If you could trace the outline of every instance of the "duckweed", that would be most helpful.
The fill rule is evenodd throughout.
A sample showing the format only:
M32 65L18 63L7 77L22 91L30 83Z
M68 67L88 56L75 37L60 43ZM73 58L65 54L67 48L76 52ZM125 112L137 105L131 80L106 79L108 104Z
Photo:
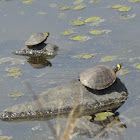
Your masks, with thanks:
M51 3L49 6L53 8L57 7L57 4L55 3Z
M27 4L29 4L33 2L30 0L23 0L22 3Z
M93 119L97 121L101 121L105 120L109 117L113 116L115 114L111 112L103 112L95 114L96 117Z
M120 72L119 70L119 75L124 75L130 73L130 71L128 70L121 70Z
M125 6L121 7L118 9L118 11L123 12L131 10L131 7Z
M108 62L113 61L118 57L114 56L108 56L103 58L102 57L101 62Z
M14 68L9 68L8 71L10 73L19 71L19 68L13 67Z
M97 35L102 33L102 31L100 30L90 30L89 33L92 34L93 34Z
M5 2L4 1L6 2L7 1L12 1L10 0L0 0L1 1Z
M81 5L73 7L74 10L80 10L85 8L85 6L84 5Z
M89 3L99 3L101 1L99 0L90 0Z
M13 72L11 73L10 73L6 76L11 77L17 77L23 74L20 72Z
M140 64L137 64L136 67L138 69L140 69Z
M10 94L7 96L14 98L21 97L23 95L19 93L12 93L14 94Z
M19 71L19 68L11 68L6 71L8 71L8 75L6 76L11 77L17 77L23 74Z
M86 119L91 120L92 118L92 116L84 116Z
M67 30L63 32L61 32L61 35L69 35L73 33L73 31L71 30Z
M38 12L39 15L46 15L46 12Z
M80 59L81 58L85 59L89 59L95 56L97 54L83 54L81 55L73 56L72 58Z
M100 17L90 17L83 20L86 22L92 22L97 21L101 19Z
M73 22L72 20L72 25L78 25L76 26L84 25L84 21L80 20L74 20Z
M130 2L140 2L140 0L127 0Z
M114 5L113 5L110 7L116 9L119 8L124 7L124 5L118 4Z
M0 136L0 140L12 140L12 137L4 136Z
M62 11L70 9L70 7L68 6L63 6L59 8L59 10L63 10Z
M77 41L81 41L84 40L84 36L80 35L76 35L78 36L73 36L72 35L71 40Z
M85 1L83 0L77 0L72 3L74 4L76 5L77 4L83 3Z

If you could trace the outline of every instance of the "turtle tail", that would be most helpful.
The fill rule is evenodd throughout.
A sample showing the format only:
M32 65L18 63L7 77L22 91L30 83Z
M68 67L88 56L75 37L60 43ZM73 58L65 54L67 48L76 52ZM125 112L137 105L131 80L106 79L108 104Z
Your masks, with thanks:
M117 64L118 65L113 68L113 69L116 74L122 67L123 65L123 63L121 62Z

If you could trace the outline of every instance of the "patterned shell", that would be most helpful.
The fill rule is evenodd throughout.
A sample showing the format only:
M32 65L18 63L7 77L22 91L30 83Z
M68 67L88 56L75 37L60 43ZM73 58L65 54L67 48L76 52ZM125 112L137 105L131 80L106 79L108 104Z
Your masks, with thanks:
M108 87L114 83L116 79L116 75L114 71L114 70L107 66L103 65L97 65L99 66L95 66L84 71L80 74L80 80L83 85L92 89L100 90L104 89Z
M46 41L46 40L49 35L49 33L37 33L30 36L30 37L25 43L26 46L32 46L37 45L41 43Z

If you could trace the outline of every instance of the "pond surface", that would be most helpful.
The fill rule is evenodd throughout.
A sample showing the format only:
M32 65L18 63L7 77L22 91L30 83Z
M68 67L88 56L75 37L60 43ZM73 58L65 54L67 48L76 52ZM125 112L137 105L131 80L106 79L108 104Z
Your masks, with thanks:
M74 4L73 5L74 0L34 0L29 4L25 4L20 1L14 0L0 0L0 76L0 111L1 111L10 106L33 100L33 98L24 81L28 80L33 89L37 95L43 91L62 84L69 81L78 76L79 73L85 69L95 65L104 64L108 65L112 67L122 60L124 65L122 70L126 70L131 71L127 74L121 76L118 72L118 76L124 83L129 93L129 97L123 106L117 111L128 119L121 119L126 124L127 128L124 132L123 139L126 140L139 140L140 134L140 110L139 112L140 104L140 70L135 67L136 65L140 63L140 32L139 28L140 18L140 3L131 2L127 0L113 0L105 1L101 0L94 3L89 3L90 0L85 0L81 4L87 6L81 10L73 10ZM36 33L37 32L51 32L47 42L55 44L59 47L58 55L54 58L49 60L52 64L52 66L39 69L34 68L26 61L27 57L17 56L10 52L23 48L25 42L31 34ZM13 137L14 140L39 140L54 139L46 123L40 121L16 122L6 122L0 121L0 136L6 136ZM82 20L89 17L95 17L97 16L102 19L98 21L89 23L79 26L75 26L71 24L72 21L77 19ZM124 12L120 12L116 9L111 8L109 7L116 4L122 4L131 7L131 10ZM8 77L8 69L14 67L19 68L19 71L23 74L17 77ZM86 53L87 54L96 54L95 56L89 59L80 58L80 60L72 57ZM83 35L86 39L83 41L73 41L69 38L76 35ZM101 59L108 56L115 56L115 60L108 62L101 62ZM100 30L103 32L97 36L89 33L90 29L95 30ZM22 96L18 98L12 98L7 95L19 92ZM67 30L71 30L75 33L65 36L61 35L61 33ZM65 5L70 6L69 10L62 11L58 8ZM85 136L78 136L74 139L91 139ZM56 118L50 121L56 126ZM113 137L109 138L113 140Z

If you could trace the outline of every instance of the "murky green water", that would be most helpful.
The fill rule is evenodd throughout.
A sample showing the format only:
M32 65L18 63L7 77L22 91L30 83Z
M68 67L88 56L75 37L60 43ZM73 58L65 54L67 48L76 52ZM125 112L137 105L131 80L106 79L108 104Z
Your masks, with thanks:
M10 106L32 100L33 99L24 82L27 78L36 94L38 94L50 87L54 87L69 81L76 77L83 70L94 65L102 64L106 64L112 67L121 61L124 63L123 70L128 69L130 73L123 75L117 75L124 82L129 93L129 98L122 107L118 110L120 114L131 120L129 122L123 119L121 120L128 126L124 133L123 140L139 140L140 134L140 113L139 109L140 105L140 97L139 93L140 89L140 70L135 68L135 65L140 63L140 56L139 58L140 48L139 46L140 42L140 33L139 29L140 17L140 8L139 10L140 3L133 3L126 0L117 1L119 0L105 1L101 0L97 3L90 3L86 0L82 4L86 6L84 9L76 11L72 9L74 0L35 0L30 4L24 4L20 1L12 0L7 1L0 1L0 76L0 111ZM36 69L26 62L26 58L21 56L16 56L11 53L13 51L24 47L24 43L30 35L37 32L50 32L50 36L47 41L56 45L60 48L58 54L55 58L48 60L52 63L52 67L46 67L42 69ZM46 123L39 121L33 121L15 123L11 122L4 122L0 121L0 136L12 136L14 140L38 140L53 139L52 135L49 130ZM78 19L82 20L89 17L94 17L96 16L102 17L101 18L100 22L85 23L83 26L73 26L71 22ZM8 72L5 70L14 67L19 68L22 73L22 75L17 78L13 77L7 77ZM119 12L116 10L108 7L115 4L122 4L131 7L131 10L127 12ZM80 55L85 53L91 54L96 53L96 56L89 59L75 59L71 57ZM100 62L102 58L107 56L117 56L116 60L109 62ZM73 41L69 38L76 35L83 35L86 41ZM88 32L92 29L103 30L105 31L99 35L92 35ZM59 33L69 29L74 31L73 35L63 36ZM24 96L16 99L8 97L8 95L13 93L20 93ZM58 8L65 5L70 6L70 9L65 11L60 11ZM130 15L131 19L124 19L120 17L123 15ZM81 137L77 137L74 139L89 139L82 135ZM55 124L57 119L50 121ZM133 127L132 122L137 125ZM7 59L11 61L6 62ZM133 59L135 56L137 59ZM15 59L17 60L15 65Z

